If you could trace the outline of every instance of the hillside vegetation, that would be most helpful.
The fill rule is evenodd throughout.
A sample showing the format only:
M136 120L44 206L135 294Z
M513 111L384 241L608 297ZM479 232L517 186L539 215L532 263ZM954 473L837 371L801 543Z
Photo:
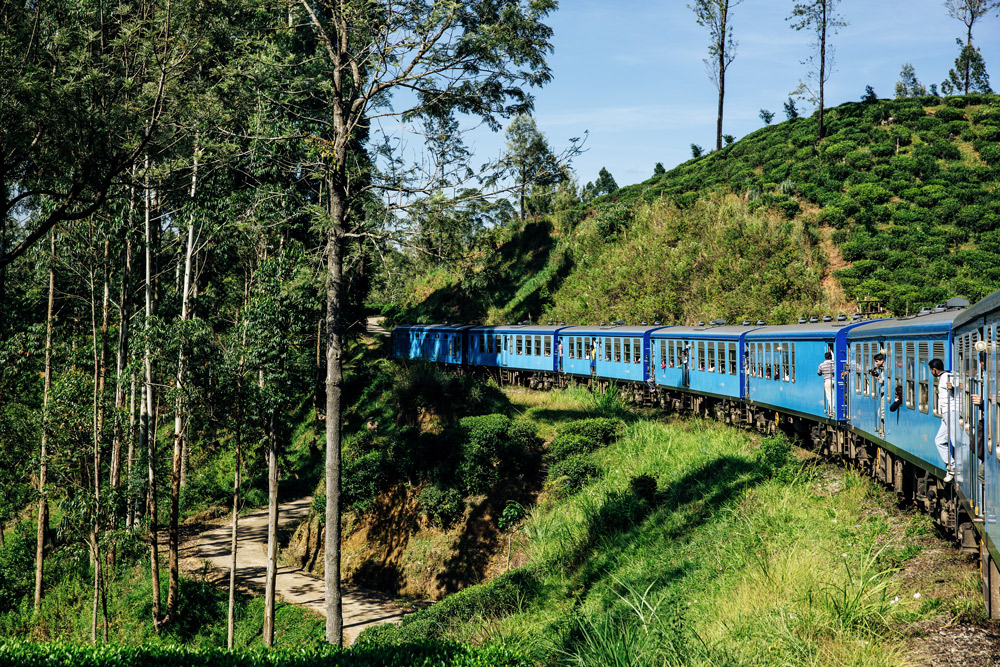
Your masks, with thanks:
M720 151L687 162L641 184L622 188L609 196L520 225L494 230L462 266L419 276L396 318L400 321L483 321L496 323L523 319L581 321L616 319L687 323L721 316L733 320L762 318L785 323L794 316L850 310L858 300L876 299L898 316L961 294L973 302L1000 286L1000 200L994 195L1000 179L1000 97L991 94L848 103L827 111L826 137L817 143L815 118L799 118L759 129Z

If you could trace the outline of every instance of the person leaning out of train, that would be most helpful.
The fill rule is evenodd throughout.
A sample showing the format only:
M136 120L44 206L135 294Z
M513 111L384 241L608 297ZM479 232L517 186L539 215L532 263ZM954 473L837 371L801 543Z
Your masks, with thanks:
M873 356L873 366L869 371L870 375L879 383L883 383L885 376L885 370L884 366L886 357L885 354L880 352Z
M817 372L818 375L823 377L826 402L826 411L828 416L832 416L834 407L835 385L834 375L835 371L835 365L832 358L832 353L827 350L824 361L820 363Z
M957 433L959 424L959 418L952 374L945 370L943 361L939 359L931 359L928 364L931 374L938 379L938 393L937 410L943 419L935 438L935 443L942 461L946 463L947 473L943 481L950 482L954 478L955 464L951 443ZM983 403L980 395L975 394L971 396L973 405L979 406Z

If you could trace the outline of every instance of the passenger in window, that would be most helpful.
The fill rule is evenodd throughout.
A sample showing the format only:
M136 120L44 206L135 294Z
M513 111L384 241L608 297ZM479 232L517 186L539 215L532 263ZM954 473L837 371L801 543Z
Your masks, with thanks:
M835 365L832 358L832 353L827 350L824 361L819 364L817 374L823 377L826 403L826 412L827 416L834 417L835 401L835 382L834 378L835 370Z
M901 383L898 380L895 389L895 395L893 403L889 407L890 412L896 412L903 403L903 388Z
M885 362L885 354L881 353L876 353L873 357L873 367L869 370L869 374L879 383L883 383L885 376L885 370L884 366Z
M563 372L563 344L560 339L557 346L557 350L558 368L559 372Z
M590 369L592 375L596 375L596 368L597 350L596 343L592 343L589 350L590 354Z

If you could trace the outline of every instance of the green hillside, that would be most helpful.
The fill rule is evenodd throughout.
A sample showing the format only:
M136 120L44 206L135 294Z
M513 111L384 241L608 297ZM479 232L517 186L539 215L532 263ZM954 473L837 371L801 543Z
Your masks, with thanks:
M1000 179L1000 97L993 94L852 102L826 111L826 136L817 143L815 118L799 118L759 129L720 151L687 162L663 174L590 203L487 234L476 253L457 269L441 269L418 278L396 320L505 322L519 319L590 321L613 319L682 322L723 317L732 320L762 317L777 323L796 316L854 309L857 300L876 299L898 316L961 294L973 301L1000 287L1000 200L994 194Z

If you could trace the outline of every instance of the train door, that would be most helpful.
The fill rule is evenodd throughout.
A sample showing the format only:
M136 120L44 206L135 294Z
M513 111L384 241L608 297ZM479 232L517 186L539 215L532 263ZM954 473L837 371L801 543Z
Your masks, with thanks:
M505 367L509 365L509 356L511 352L511 340L512 336L509 334L502 335L502 349L500 357L501 359L501 365Z
M987 346L983 328L972 333L968 398L968 429L970 437L970 457L973 461L973 485L975 490L974 503L977 513L982 516L985 498L985 454L986 444L985 411L986 385L984 376L987 356L986 354ZM978 397L978 405L972 398Z

